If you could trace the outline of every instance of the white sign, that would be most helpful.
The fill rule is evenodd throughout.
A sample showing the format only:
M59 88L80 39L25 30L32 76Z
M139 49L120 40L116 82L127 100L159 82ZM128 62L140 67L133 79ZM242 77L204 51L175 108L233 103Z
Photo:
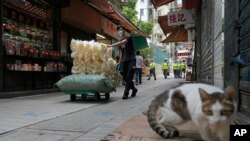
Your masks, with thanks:
M183 25L187 24L192 23L194 22L191 10L182 9L182 10L175 12L169 12L168 15L168 26Z

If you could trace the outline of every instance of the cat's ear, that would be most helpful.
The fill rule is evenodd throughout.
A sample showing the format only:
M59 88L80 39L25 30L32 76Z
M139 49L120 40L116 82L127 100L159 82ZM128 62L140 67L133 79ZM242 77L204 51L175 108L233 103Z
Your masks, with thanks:
M201 88L199 88L199 91L200 97L203 103L204 102L208 100L210 95L204 90Z
M224 95L227 100L233 101L236 97L236 91L234 87L230 85L231 86L226 87L224 91Z

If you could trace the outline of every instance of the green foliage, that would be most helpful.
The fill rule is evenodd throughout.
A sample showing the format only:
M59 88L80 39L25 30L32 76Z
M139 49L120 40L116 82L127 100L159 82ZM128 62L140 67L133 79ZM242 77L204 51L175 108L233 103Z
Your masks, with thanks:
M141 30L149 35L152 33L153 26L153 22L149 21L140 21L139 20L138 25Z
M137 0L128 0L128 2L124 4L122 8L122 12L130 21L136 25L136 24L138 20L136 16L137 12L135 9L136 4Z
M122 10L122 12L132 23L136 25L137 21L138 21L136 16L136 12L137 13L135 9L131 9L130 7L124 6Z
M140 50L141 56L143 56L143 58L146 58L151 57L152 53L152 48L145 48Z
M137 14L137 10L136 12L135 8L137 0L128 0L128 1L122 8L122 12L131 22L137 26L144 32L149 35L152 33L153 24L154 23L150 22L139 21L136 15Z

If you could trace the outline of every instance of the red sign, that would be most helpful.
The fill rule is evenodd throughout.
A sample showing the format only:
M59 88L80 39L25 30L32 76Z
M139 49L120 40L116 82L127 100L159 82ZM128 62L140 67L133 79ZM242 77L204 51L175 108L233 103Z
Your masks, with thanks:
M102 29L104 33L114 38L118 39L117 32L116 28L117 28L116 24L115 24L106 18L104 17L102 17Z

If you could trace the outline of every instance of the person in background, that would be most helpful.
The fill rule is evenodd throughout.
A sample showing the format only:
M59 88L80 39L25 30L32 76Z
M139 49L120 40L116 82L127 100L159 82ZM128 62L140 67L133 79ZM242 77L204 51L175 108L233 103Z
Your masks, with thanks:
M165 79L167 79L167 77L169 73L169 66L168 61L165 57L164 62L162 65L162 69L163 73Z
M128 99L129 91L129 90L133 90L132 91L131 97L135 97L138 90L134 85L133 80L134 75L135 71L136 59L131 36L127 36L126 37L124 28L121 26L118 26L117 28L119 38L120 36L120 41L111 45L107 45L107 47L120 47L121 51L121 61L123 74L123 78L125 81L125 88L124 93L122 99Z
M183 76L184 80L185 79L186 71L186 64L184 59L183 62L179 65L181 65L181 72Z
M138 81L140 85L142 82L142 70L143 62L143 58L140 54L140 51L137 51L136 54L136 67L135 72L136 76L135 77L136 81L136 85L138 85Z
M181 62L179 61L177 61L177 78L181 78Z
M155 67L156 65L154 61L152 59L152 61L149 66L150 70L150 73L148 79L149 81L152 75L154 76L154 80L156 80Z
M176 60L173 66L174 76L176 78L178 78L178 65Z

